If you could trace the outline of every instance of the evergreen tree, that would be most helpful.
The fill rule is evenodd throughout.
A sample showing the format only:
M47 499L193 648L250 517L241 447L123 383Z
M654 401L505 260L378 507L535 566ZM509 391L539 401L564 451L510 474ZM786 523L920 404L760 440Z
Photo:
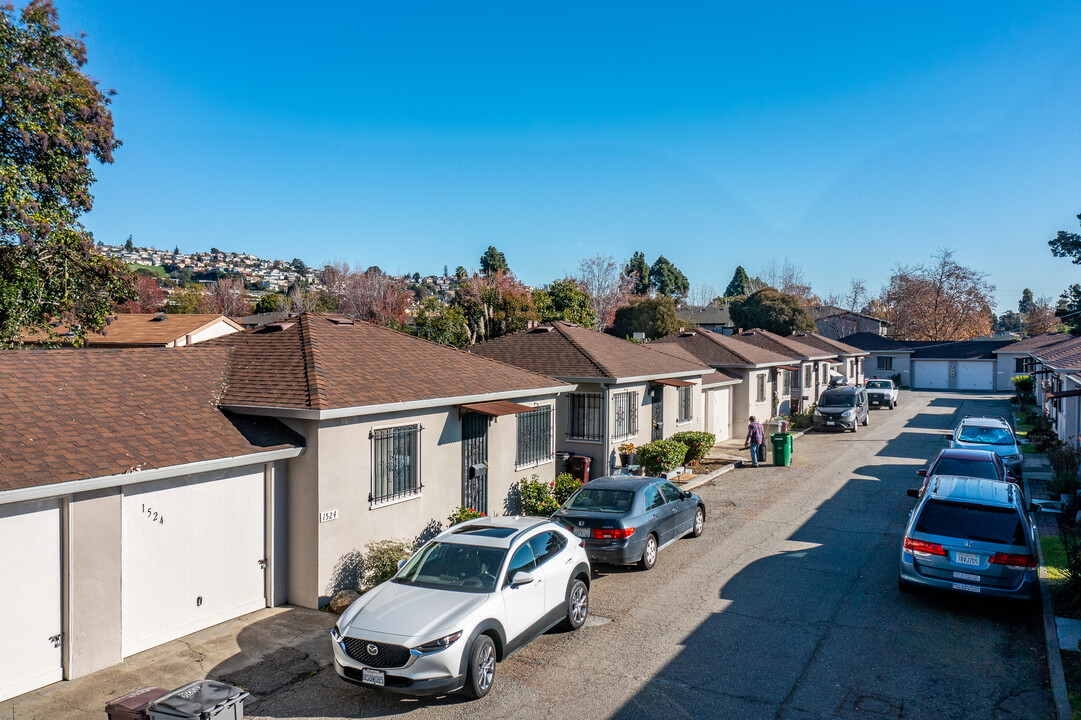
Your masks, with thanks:
M1026 287L1023 291L1021 299L1018 305L1018 312L1022 314L1026 314L1030 312L1032 308L1034 298L1031 290Z
M731 280L723 295L727 297L743 297L752 293L752 281L745 269L740 264L736 269Z
M480 267L483 274L487 276L491 276L501 271L505 273L509 272L509 267L505 255L493 246L489 246L480 259Z
M645 296L649 295L651 290L650 275L650 268L645 259L644 253L636 251L624 269L624 274L631 280L631 291L633 295L641 296Z
M130 234L126 241L124 246L126 251L133 251L134 249L133 242L133 238Z
M674 265L662 255L654 263L649 272L650 285L660 294L676 298L685 298L689 290L689 282L685 275Z

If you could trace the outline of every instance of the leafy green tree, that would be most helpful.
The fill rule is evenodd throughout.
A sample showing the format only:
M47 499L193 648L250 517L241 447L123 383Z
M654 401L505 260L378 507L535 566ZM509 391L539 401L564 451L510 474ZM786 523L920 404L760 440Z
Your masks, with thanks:
M468 276L468 272L464 266L458 266L455 271L454 278L459 282L465 280Z
M195 286L176 290L168 297L164 309L166 313L175 314L195 314L208 313L212 311L210 300L202 286L196 284Z
M1056 314L1073 335L1081 335L1081 284L1072 284L1062 293L1058 302Z
M296 272L304 272L309 269L304 261L298 258L293 258L290 264Z
M650 278L650 267L645 259L644 253L636 251L624 269L624 273L630 281L631 285L631 294L638 296L648 296L652 288Z
M509 273L509 267L506 259L503 253L499 251L493 246L489 246L480 259L480 268L482 273L487 276L492 276L498 272Z
M1055 238L1049 241L1052 252L1055 257L1066 257L1070 258L1074 264L1081 264L1081 234L1073 233L1059 230ZM1081 213L1076 217L1081 222Z
M1031 311L1034 301L1032 291L1028 288L1024 288L1021 299L1018 305L1018 312L1023 315L1028 313Z
M685 275L673 264L662 255L652 265L649 272L649 278L652 286L659 294L679 298L685 298L689 290L689 282Z
M764 288L746 297L734 301L730 307L730 313L735 326L745 329L759 328L784 336L797 332L816 332L817 328L813 320L794 296L784 294L772 288Z
M411 331L418 337L445 345L462 348L469 344L469 328L461 307L454 305L445 305L435 297L427 297L421 302Z
M91 159L110 164L119 142L114 136L109 102L113 91L104 92L82 70L87 60L83 40L61 34L57 13L50 0L32 0L17 14L11 3L0 5L0 150L0 346L17 346L24 331L40 332L52 338L51 322L62 319L75 332L74 344L82 344L88 331L101 328L117 304L135 297L132 279L121 262L101 256L90 234L77 222L80 215L92 208L91 187L95 179Z
M616 310L613 325L605 331L620 338L631 338L635 332L645 333L646 338L651 340L678 332L682 326L676 315L675 301L671 296L659 295L651 298L640 298Z
M287 300L282 295L272 292L264 295L257 302L253 309L254 314L260 314L277 312L287 305Z
M725 297L744 297L752 293L752 280L744 268L740 265L736 269L724 293Z
M582 290L577 281L569 278L551 283L546 289L534 291L533 299L536 310L542 322L561 320L574 323L583 327L593 328L596 320L589 294Z

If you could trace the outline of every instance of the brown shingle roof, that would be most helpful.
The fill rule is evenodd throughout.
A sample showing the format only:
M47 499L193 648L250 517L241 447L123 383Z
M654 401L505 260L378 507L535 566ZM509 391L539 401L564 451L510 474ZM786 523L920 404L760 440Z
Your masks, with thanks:
M816 333L795 333L790 337L797 341L819 349L843 355L855 355L862 356L869 355L867 351L847 344L843 342L826 337Z
M709 370L701 362L690 357L677 357L656 351L647 346L625 340L566 322L556 321L532 329L480 343L470 348L473 353L555 377L572 378L623 378L673 375Z
M1067 344L1072 340L1079 340L1075 336L1064 332L1050 332L1030 337L1005 347L1000 348L994 351L996 354L1000 352L1013 353L1038 353L1035 351L1046 351L1053 350L1055 346Z
M303 444L302 439L273 419L237 417L220 411L216 404L225 384L226 349L200 345L188 349L62 350L7 351L0 355L0 491L124 473L244 455Z
M791 362L792 358L758 346L736 336L728 336L701 329L689 331L660 338L656 343L670 343L677 344L687 350L701 361L711 366L730 367L741 367L777 364Z
M233 348L223 405L322 410L533 390L565 390L568 385L535 373L365 322L307 313L289 321L233 334L209 342L213 345Z
M739 333L734 336L762 348L773 351L786 356L793 360L831 357L836 355L836 350L824 350L793 339L784 337L761 329L753 329Z
M216 322L226 323L235 330L242 330L241 326L221 314L132 314L120 313L113 316L101 333L88 333L85 344L92 346L133 347L165 346ZM23 341L27 343L48 342L44 335L36 333L24 335ZM60 326L55 330L61 337L55 342L64 343L67 328Z

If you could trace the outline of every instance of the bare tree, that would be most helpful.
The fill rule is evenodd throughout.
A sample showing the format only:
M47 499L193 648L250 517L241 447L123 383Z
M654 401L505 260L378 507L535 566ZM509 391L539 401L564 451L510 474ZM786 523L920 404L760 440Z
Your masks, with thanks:
M628 302L631 292L634 279L623 272L622 268L614 260L612 256L597 254L580 260L578 280L590 297L590 303L595 315L594 329L600 333L612 325L616 310Z
M327 293L336 303L338 311L353 317L377 324L387 325L404 322L411 297L410 293L402 282L385 274L378 266L372 266L362 272L351 271L347 262L337 261L323 269L323 280L327 288Z
M213 311L229 317L241 317L251 314L251 306L242 280L235 278L226 278L210 283L208 289L208 297Z
M700 284L692 287L691 291L688 296L688 303L692 305L704 307L711 304L718 296L714 287L708 284Z
M756 291L765 287L770 287L783 293L795 297L804 308L815 300L811 287L805 276L802 267L786 257L781 265L773 257L762 266L757 277L752 278L752 289Z
M904 340L963 340L988 334L991 329L991 298L996 287L987 280L986 274L960 265L955 261L951 250L943 249L934 258L931 265L900 266L896 268L880 299L892 324L892 336Z
M314 312L319 309L319 295L302 283L295 283L289 290L287 296L286 311L290 314L298 314L306 312Z
M1055 314L1056 306L1050 297L1044 296L1027 304L1029 309L1024 318L1024 328L1029 335L1036 335L1056 330L1062 322Z

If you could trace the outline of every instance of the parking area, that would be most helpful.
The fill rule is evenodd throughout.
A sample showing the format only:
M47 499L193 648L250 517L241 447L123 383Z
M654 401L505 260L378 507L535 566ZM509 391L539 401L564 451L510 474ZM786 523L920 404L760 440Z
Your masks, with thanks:
M901 594L896 587L900 537L913 502L904 492L919 483L915 471L945 446L944 435L963 413L1006 414L1010 408L1003 396L905 392L897 410L872 410L870 424L854 434L807 434L796 441L792 467L732 471L698 490L709 510L706 533L699 539L684 539L663 550L653 571L598 566L593 580L590 622L578 632L550 632L498 666L493 693L474 703L455 696L420 700L397 697L342 683L329 666L328 615L302 610L249 615L245 626L215 628L196 635L216 634L226 659L194 662L184 642L162 647L153 662L118 667L109 683L93 677L58 685L0 705L0 718L100 718L105 700L140 686L213 677L246 686L258 697L248 704L248 715L260 718L352 718L408 715L419 718L597 717L740 718L1050 718L1052 714L1038 608L963 597Z

